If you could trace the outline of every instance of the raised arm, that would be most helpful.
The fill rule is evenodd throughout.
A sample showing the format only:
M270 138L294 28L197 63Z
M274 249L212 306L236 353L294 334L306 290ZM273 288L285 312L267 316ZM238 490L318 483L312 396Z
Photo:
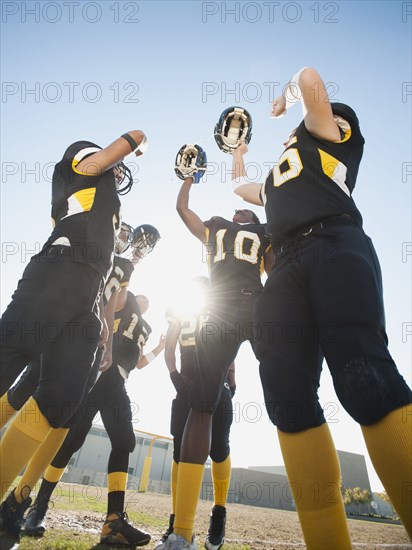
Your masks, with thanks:
M319 138L334 142L340 141L341 139L339 128L334 119L327 91L321 77L315 69L305 67L295 74L285 88L284 94L275 99L272 106L272 117L276 118L285 114L289 107L301 100L306 129L313 135Z
M206 232L206 228L203 222L196 213L189 208L189 194L193 181L193 177L187 177L184 181L178 195L177 199L176 208L179 215L186 226L193 235L203 242L207 241Z
M145 134L139 130L134 130L128 132L114 141L109 146L89 156L80 162L76 167L76 171L90 176L99 175L106 171L121 161L132 152L139 156L144 153L143 146L147 142Z
M176 348L181 328L180 323L176 322L169 322L168 330L167 330L165 338L165 359L166 365L170 375L173 372L177 371L176 366Z
M247 144L244 141L239 147L233 150L232 155L232 184L234 193L249 203L261 206L263 204L260 195L262 185L258 183L249 183L246 179L247 176L244 161L244 156L248 150Z
M136 368L140 370L147 366L150 362L154 361L157 356L162 352L165 347L165 338L164 334L161 334L158 345L149 352L141 356L136 366Z

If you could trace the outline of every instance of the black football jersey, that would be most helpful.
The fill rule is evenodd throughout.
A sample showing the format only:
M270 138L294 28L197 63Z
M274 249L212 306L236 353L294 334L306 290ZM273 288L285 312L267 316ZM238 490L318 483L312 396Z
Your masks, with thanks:
M120 226L120 201L117 193L114 175L111 169L98 176L88 176L75 169L81 160L101 149L89 141L79 141L69 146L60 162L56 164L53 174L52 183L52 219L55 226L53 231L45 245L44 249L54 244L70 245L73 260L86 262L106 278L112 265L115 235Z
M341 132L342 138L340 142L331 142L315 137L308 132L303 121L298 127L294 136L276 164L267 177L261 193L267 216L267 227L273 243L280 243L295 235L301 230L308 228L314 223L333 216L348 214L362 224L361 215L354 202L351 195L354 188L363 151L364 141L356 115L351 108L342 104L337 104L343 116L337 119Z
M106 283L104 291L104 301L106 305L110 298L117 289L122 288L129 286L130 279L134 269L133 263L129 259L119 256L115 254L113 262L113 266Z
M147 341L152 330L148 323L143 319L135 297L129 290L126 303L123 309L116 312L115 317L113 340L113 363L118 365L120 372L124 378L127 378L130 371L134 369L139 360L140 356L143 352L143 348Z
M207 318L207 312L182 319L171 309L168 309L166 313L167 321L170 323L176 323L180 326L179 338L181 373L190 379L194 380L197 357L196 356L196 334L200 329Z
M221 299L239 296L242 291L258 291L262 289L261 276L264 269L264 255L270 245L266 232L266 227L262 224L239 224L220 217L214 217L204 223L207 229L207 243L208 263L210 275L211 300Z

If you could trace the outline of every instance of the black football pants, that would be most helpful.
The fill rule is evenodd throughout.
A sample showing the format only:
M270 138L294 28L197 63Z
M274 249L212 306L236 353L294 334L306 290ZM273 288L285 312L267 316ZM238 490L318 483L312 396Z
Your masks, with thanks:
M272 422L285 432L297 432L321 425L326 421L317 397L323 356L328 364L338 398L348 413L362 425L374 424L390 412L412 401L411 391L399 373L388 351L383 302L381 274L378 260L370 238L359 227L349 224L330 226L326 223L322 229L319 225L309 236L302 236L284 245L277 253L274 267L260 296L256 301L254 318L259 332L255 341L255 351L260 363L260 373L267 409Z
M1 354L0 359L1 396L5 393L30 361L41 357L41 374L39 384L33 395L42 413L47 419L52 427L56 428L64 425L74 413L82 399L86 382L94 359L101 328L101 323L96 313L96 303L102 283L102 277L87 264L73 262L70 256L64 254L61 247L51 247L48 252L33 257L26 268L10 303L0 321Z

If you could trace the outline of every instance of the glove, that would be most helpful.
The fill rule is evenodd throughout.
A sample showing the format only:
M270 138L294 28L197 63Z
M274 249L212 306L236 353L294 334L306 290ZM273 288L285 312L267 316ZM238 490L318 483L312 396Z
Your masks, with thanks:
M249 143L252 136L252 119L250 113L243 108L234 106L227 109L222 113L215 127L214 132L215 141L221 150L226 153L230 153L239 146L242 141Z
M236 390L236 384L232 386L229 386L230 394L231 394L231 398L233 398L235 394Z
M188 378L176 370L172 372L171 371L170 376L171 380L177 392L178 393L186 397L189 395L193 382Z
M199 145L193 144L195 145L185 145L181 147L177 154L175 161L175 172L179 178L183 180L188 177L192 177L195 183L199 183L207 168L207 157L205 152Z

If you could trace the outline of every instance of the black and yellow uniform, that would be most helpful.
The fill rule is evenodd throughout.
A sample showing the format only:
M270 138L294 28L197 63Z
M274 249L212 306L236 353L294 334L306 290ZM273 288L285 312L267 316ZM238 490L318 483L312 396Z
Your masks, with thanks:
M134 269L133 263L128 259L115 254L112 269L107 279L104 292L104 300L106 304L109 301L112 294L120 288L125 288L129 286L130 279Z
M20 410L23 405L34 392L38 385L40 374L41 360L33 360L28 366L17 382L8 390L7 395L8 403L16 410ZM134 267L131 261L121 256L115 255L114 257L112 270L107 280L103 294L105 303L107 303L114 292L120 288L128 288ZM85 395L88 393L95 382L102 357L102 349L96 355L94 363L86 384ZM118 350L118 354L123 352ZM72 426L73 419L70 423Z
M77 165L84 159L102 149L89 141L80 141L69 146L60 162L55 167L52 183L52 218L56 224L53 232L42 250L47 250L51 245L60 244L64 246L70 246L70 253L73 261L87 262L106 279L111 269L113 261L115 232L120 230L120 201L117 194L113 171L109 170L99 176L90 176L77 170Z
M338 120L341 133L341 141L336 143L317 138L308 133L303 120L296 130L294 136L281 156L278 162L268 175L262 190L262 196L267 215L267 227L273 242L282 244L290 238L309 230L313 224L325 219L344 214L350 216L354 225L362 225L362 218L351 195L355 186L360 162L363 154L364 139L360 131L358 119L352 109L342 104L331 104L337 115L344 115L346 120L339 116Z
M372 242L362 229L362 219L351 196L355 184L364 143L356 114L348 106L331 104L342 133L342 141L334 143L312 136L301 122L294 137L282 155L278 165L269 173L261 197L266 200L267 223L276 254L275 265L255 306L255 321L262 331L255 345L266 404L271 419L283 432L297 432L322 425L325 420L317 395L323 358L327 361L338 397L348 413L362 425L372 425L390 412L412 401L411 391L397 370L387 348L380 267Z
M111 266L113 256L115 232L118 228L120 203L117 195L114 175L111 169L98 176L87 176L75 170L80 160L100 149L89 142L77 142L67 149L61 161L56 165L53 175L52 198L52 212L55 228L40 253L34 256L26 268L9 305L1 318L1 394L8 390L14 381L28 363L42 354L40 382L33 395L35 401L42 414L52 427L60 427L66 423L81 402L87 378L95 356L101 328L101 323L96 313L98 297Z
M242 342L249 340L253 346L254 332L252 320L252 313L256 297L262 292L261 275L264 268L264 256L270 246L265 230L265 226L260 224L241 224L218 217L214 217L205 223L207 230L207 245L210 276L210 309L208 317L197 336L196 349L199 367L199 376L193 386L190 396L190 405L196 410L213 412L218 404L229 366L234 360Z
M180 325L179 341L180 355L180 374L193 383L196 377L197 369L196 341L195 336L206 317L201 315L181 320L170 309L166 315L169 323ZM231 398L231 392L227 384L224 385L218 406L213 416L212 427L212 437L210 453L211 459L216 462L222 462L229 456L230 450L229 442L230 428L233 421L233 414ZM178 464L180 460L180 453L183 434L190 407L187 396L178 392L172 403L171 414L171 433L174 439L173 446L173 459Z
M140 356L142 348L149 336L151 328L143 319L134 295L128 291L127 301L123 309L116 312L115 319L113 349L113 364L108 370L102 373L77 412L74 424L60 449L45 472L43 481L37 497L44 508L47 504L55 487L71 457L83 444L97 414L99 412L111 443L112 448L108 465L108 474L113 472L127 474L128 470L129 455L135 447L135 437L133 429L131 404L125 386L125 375L135 368ZM113 491L109 491L108 513L116 511L123 511L124 501L124 491Z

